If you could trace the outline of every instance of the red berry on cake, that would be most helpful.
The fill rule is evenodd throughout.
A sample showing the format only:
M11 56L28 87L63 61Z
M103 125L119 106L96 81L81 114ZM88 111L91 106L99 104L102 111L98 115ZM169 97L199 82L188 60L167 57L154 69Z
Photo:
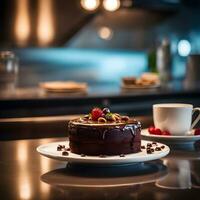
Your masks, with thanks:
M200 135L200 128L196 129L195 128L194 135Z
M98 119L98 118L102 117L103 111L99 108L93 108L91 112L92 118L92 120L97 121Z

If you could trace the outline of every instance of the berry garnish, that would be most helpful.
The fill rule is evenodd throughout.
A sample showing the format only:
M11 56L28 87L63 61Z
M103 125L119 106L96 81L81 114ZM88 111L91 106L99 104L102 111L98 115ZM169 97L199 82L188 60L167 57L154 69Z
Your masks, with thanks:
M158 128L155 128L154 133L152 134L158 135L162 135L162 131Z
M148 131L150 134L154 134L155 128L154 126L150 126L148 129Z
M171 135L169 131L164 131L163 130L162 135L167 135L165 136Z
M112 113L107 113L105 116L105 118L109 121L114 121L114 118Z
M64 156L68 156L70 154L66 151L63 151L62 154Z
M172 134L170 132L165 130L166 131L161 131L161 129L157 128L153 127L155 126L151 126L148 128L148 132L151 134L156 135L163 135L168 136Z
M103 111L104 114L110 113L110 110L108 108L104 108Z
M196 129L195 128L194 135L200 135L200 128Z
M94 110L93 108L91 112L92 118L92 120L97 121L98 119L98 118L102 116L103 112L100 108L94 108Z

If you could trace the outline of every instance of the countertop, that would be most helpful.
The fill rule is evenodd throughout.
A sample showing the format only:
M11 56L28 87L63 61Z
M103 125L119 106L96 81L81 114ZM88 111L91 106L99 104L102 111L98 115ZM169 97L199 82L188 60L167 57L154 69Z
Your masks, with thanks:
M42 144L57 141L63 141L67 138L48 138L46 139L18 140L19 141L0 141L0 148L1 155L0 160L0 195L2 199L77 199L81 200L86 199L113 199L135 199L140 200L145 199L154 200L189 199L198 200L200 195L200 154L198 150L172 150L168 156L160 160L148 162L139 165L109 166L92 166L68 165L67 163L53 160L42 156L36 151L36 147Z
M167 86L154 89L129 90L127 91L121 90L120 85L113 84L95 85L90 86L87 94L52 93L46 92L39 88L19 88L15 90L0 90L0 118L15 117L23 117L59 115L86 113L94 106L99 106L103 107L108 106L115 112L122 112L126 114L134 113L136 115L142 115L151 114L151 108L153 103L170 102L175 102L192 103L195 107L200 105L200 88L185 88L179 81Z

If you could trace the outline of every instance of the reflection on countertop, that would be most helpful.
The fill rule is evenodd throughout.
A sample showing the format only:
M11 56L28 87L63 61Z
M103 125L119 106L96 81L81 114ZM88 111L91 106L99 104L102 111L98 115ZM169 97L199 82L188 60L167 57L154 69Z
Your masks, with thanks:
M131 165L122 167L112 167L114 166L99 168L100 167L70 166L66 167L66 163L53 160L39 155L36 151L36 147L46 143L66 140L66 138L50 138L46 139L23 140L13 141L8 141L0 142L0 150L1 154L0 161L0 189L0 196L4 199L80 199L138 199L142 200L147 198L151 200L186 199L199 199L200 192L199 187L200 174L199 153L197 150L189 151L176 151L172 150L168 156L160 160L152 162L148 162L141 166L145 167Z

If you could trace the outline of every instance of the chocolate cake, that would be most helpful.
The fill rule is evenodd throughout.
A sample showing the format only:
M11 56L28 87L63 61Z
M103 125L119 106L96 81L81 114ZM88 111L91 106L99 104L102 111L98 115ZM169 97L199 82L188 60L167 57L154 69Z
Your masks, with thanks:
M90 114L81 118L76 119L69 122L68 130L69 134L69 143L71 152L78 154L92 155L96 156L105 155L119 155L124 154L135 153L141 151L141 134L140 136L141 128L141 124L137 121L126 116L121 116L117 113L113 114L106 108L102 110L98 108L94 108Z

